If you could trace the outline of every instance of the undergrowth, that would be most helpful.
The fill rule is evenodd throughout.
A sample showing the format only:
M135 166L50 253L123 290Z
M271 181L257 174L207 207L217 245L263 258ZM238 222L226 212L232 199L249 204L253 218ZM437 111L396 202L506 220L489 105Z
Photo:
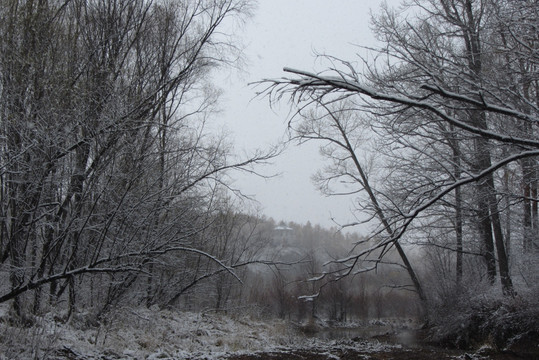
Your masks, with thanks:
M539 336L539 295L535 289L513 296L504 296L493 289L476 295L467 293L433 304L430 313L430 322L431 326L429 340L440 345L462 349L470 349L488 346L498 351L539 354L538 340Z

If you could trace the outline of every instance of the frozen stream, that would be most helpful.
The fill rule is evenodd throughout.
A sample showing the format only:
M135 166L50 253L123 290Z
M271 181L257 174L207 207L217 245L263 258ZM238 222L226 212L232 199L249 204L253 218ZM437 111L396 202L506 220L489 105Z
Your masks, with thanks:
M393 332L393 328L389 325L365 325L367 326L347 327L335 327L323 328L315 332L309 333L308 336L322 340L328 341L329 340L342 340L347 339L362 338L366 339L386 335Z
M418 330L407 328L399 328L389 325L366 325L367 326L325 328L305 334L306 338L312 340L309 345L305 344L299 347L284 348L266 352L260 352L252 354L233 355L227 359L234 360L247 360L256 359L260 360L303 359L323 360L336 359L348 360L357 359L373 359L416 360L438 359L485 360L489 359L502 360L513 360L522 358L509 354L494 354L491 350L483 349L477 352L468 352L450 349L446 349L422 344L418 341Z

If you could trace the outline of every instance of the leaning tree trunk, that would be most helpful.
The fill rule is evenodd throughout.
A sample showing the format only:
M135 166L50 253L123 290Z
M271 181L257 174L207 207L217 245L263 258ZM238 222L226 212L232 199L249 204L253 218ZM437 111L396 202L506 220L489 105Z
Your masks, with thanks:
M361 184L367 193L377 216L381 222L390 239L394 239L393 243L413 284L418 296L422 303L425 303L427 299L418 277L413 268L404 250L396 238L395 231L389 223L379 202L368 180L368 178L361 165L349 140L345 130L337 118L330 113L330 115L335 123L345 143L345 148L350 155L360 176L362 184Z

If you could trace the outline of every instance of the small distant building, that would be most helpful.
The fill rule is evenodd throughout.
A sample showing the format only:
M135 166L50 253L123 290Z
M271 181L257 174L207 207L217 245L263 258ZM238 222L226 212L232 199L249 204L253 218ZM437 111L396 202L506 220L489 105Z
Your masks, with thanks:
M287 226L283 225L278 225L280 226L275 227L273 231L272 238L274 244L276 245L289 246L295 239L295 234L293 229Z

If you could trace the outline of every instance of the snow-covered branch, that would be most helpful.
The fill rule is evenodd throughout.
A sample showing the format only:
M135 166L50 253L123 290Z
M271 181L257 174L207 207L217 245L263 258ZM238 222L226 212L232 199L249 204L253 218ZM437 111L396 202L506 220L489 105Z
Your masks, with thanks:
M309 93L311 97L321 100L327 94L341 91L363 95L373 99L429 111L443 120L459 128L487 138L510 144L538 148L539 144L537 140L505 135L497 132L484 129L472 125L464 120L460 120L446 112L434 103L428 100L428 96L423 94L416 96L411 94L407 96L391 93L386 93L360 83L358 80L339 72L339 76L324 75L285 67L283 71L303 76L297 79L264 80L269 86L265 91L271 96L276 95L279 99L283 92L292 91L293 99L304 93ZM474 109L490 112L513 117L522 120L539 123L539 118L508 108L492 105L484 101L478 101L469 97L428 85L423 85L422 88L449 99L458 100L468 105L473 105ZM273 94L276 90L277 94Z

